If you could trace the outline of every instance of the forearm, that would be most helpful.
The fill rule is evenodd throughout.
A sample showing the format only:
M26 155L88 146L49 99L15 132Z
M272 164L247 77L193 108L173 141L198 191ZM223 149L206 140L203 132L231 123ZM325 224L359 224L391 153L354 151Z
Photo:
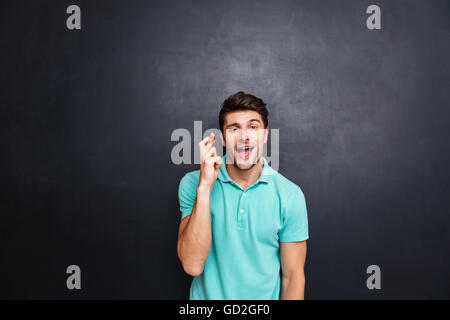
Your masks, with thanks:
M287 277L283 276L282 279L282 287L281 300L303 300L304 298L305 280L305 276L303 272L299 273L294 276Z
M183 266L187 273L195 276L201 273L210 251L212 234L211 229L210 198L211 189L208 187L199 186L197 189L197 196L194 204L193 209L186 226L179 238L178 245L178 254Z

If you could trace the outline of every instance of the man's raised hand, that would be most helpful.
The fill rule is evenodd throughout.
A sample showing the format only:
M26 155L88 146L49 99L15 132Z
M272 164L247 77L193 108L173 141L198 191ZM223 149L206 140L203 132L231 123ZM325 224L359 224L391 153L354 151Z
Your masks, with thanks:
M214 183L218 176L219 172L219 168L222 163L221 157L217 155L216 148L213 146L215 139L214 133L212 133L207 137L199 142L200 160L201 160L200 169L200 175L199 186L206 187L211 189Z

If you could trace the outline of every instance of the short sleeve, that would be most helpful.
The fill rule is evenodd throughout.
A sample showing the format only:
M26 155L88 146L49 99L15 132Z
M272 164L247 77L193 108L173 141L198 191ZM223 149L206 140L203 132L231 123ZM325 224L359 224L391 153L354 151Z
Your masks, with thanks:
M308 223L306 203L304 195L299 186L294 193L287 201L288 201L285 207L282 224L282 227L279 233L280 242L290 242L303 241L309 239L308 227Z
M181 220L192 213L192 210L195 202L197 189L197 183L193 175L188 173L181 180L179 186L178 195L181 214Z

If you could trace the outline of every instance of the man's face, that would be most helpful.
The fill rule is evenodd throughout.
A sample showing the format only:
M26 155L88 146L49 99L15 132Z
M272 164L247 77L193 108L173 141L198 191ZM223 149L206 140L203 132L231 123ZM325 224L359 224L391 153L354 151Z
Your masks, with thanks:
M233 161L234 166L242 170L247 170L252 168L261 159L263 152L263 147L267 140L269 128L264 128L264 124L261 116L258 112L250 110L244 110L240 111L235 111L226 114L223 129L224 135L221 134L222 143L226 148L227 157Z

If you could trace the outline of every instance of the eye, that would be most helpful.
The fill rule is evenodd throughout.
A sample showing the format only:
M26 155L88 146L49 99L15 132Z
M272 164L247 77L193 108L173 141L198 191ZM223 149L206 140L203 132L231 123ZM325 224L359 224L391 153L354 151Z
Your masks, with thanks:
M251 127L252 129L256 129L258 127L256 125L252 125Z

